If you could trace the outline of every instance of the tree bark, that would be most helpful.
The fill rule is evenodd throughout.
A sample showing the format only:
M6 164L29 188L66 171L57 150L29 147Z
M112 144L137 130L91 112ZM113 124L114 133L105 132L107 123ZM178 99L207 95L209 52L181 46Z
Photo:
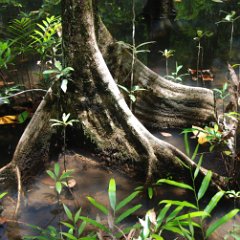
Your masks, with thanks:
M125 100L111 74L102 55L104 55L109 64L114 57L110 57L107 47L112 41L97 15L95 0L65 0L62 2L63 8L63 35L64 65L74 67L73 82L68 84L67 101L62 107L63 111L69 111L79 119L81 127L77 130L82 131L85 139L89 139L98 151L110 165L126 171L130 169L144 177L149 181L156 177L175 176L176 171L181 179L189 175L189 170L184 167L184 163L190 167L195 168L195 163L180 151L171 145L154 137L133 114L128 107ZM185 116L177 110L181 105L187 114L195 115L198 122L205 121L213 117L213 103L211 91L198 88L193 88L171 83L155 74L137 61L135 72L136 81L150 90L144 94L149 97L143 97L138 102L136 113L147 124L152 119L146 118L144 114L156 114L153 118L151 125L157 124L157 127L180 126L191 123L189 116L180 121L170 120ZM56 110L56 101L48 93L38 109L18 144L11 166L18 166L24 179L26 179L29 173L34 167L37 158L37 164L49 151L53 131L49 125L49 119L56 116L52 116ZM129 66L128 54L122 48L116 59L116 61L121 54L127 63L116 67L112 66L112 72L116 75L118 70L129 72ZM224 187L225 183L220 175L213 174L213 184L219 188ZM59 93L59 83L55 83L53 93ZM99 34L99 28L106 39L105 44ZM161 101L153 105L153 111L148 107L155 101ZM201 173L206 175L206 170L202 168ZM123 60L114 62L122 64ZM195 106L201 106L199 111ZM32 144L29 145L29 136ZM103 54L99 49L100 44Z

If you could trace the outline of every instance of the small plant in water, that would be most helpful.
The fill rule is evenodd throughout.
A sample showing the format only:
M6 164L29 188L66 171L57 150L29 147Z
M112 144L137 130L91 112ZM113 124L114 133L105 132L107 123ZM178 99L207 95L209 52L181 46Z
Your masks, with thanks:
M43 75L48 76L53 74L55 80L61 80L61 88L64 93L66 93L67 89L68 80L69 81L71 81L71 73L75 70L71 67L69 67L63 68L63 67L60 61L56 61L54 65L55 65L55 69L44 70Z
M221 99L222 101L222 112L224 115L225 109L225 104L224 100L230 95L228 92L228 83L224 83L223 87L221 88L223 89L219 89L215 88L213 90L215 93L217 98Z
M63 113L62 118L62 120L54 119L50 119L50 122L52 122L51 127L55 127L59 126L62 127L63 131L63 141L64 141L63 146L63 150L64 164L64 168L66 172L66 130L67 126L73 126L73 123L78 122L80 122L76 119L69 119L70 117L70 113L66 114L67 113Z
M162 206L157 214L153 209L147 212L144 219L140 219L141 231L138 240L153 239L158 239L163 240L163 232L171 232L174 234L180 235L190 240L196 239L196 229L200 230L202 236L201 239L206 239L217 229L236 215L239 211L239 209L235 209L227 213L209 226L205 232L204 227L204 223L207 218L209 218L212 212L225 193L224 191L219 191L214 195L203 209L201 209L200 204L201 201L205 196L210 184L212 177L212 172L208 171L202 180L198 188L196 184L196 180L199 176L200 171L203 158L202 154L194 171L183 163L182 164L190 170L192 181L192 185L167 179L161 179L157 181L156 186L166 184L183 189L192 193L196 203L192 203L187 201L165 200L160 201L158 205ZM197 146L191 158L194 161L197 155L198 150L198 146ZM188 148L189 150L188 142L185 141L187 153L189 153Z
M91 197L88 197L89 202L99 210L106 216L107 216L108 221L108 226L105 226L101 221L99 216L96 220L90 219L85 217L81 217L81 219L98 228L99 229L98 234L99 239L104 239L104 234L105 234L109 235L110 239L117 239L123 236L125 239L125 234L131 233L130 232L132 228L133 227L124 228L126 229L121 229L118 225L129 216L137 211L143 205L139 204L138 204L132 207L126 209L125 211L121 212L122 209L127 206L127 204L131 202L140 192L141 191L136 191L131 194L118 203L117 202L117 198L116 183L114 179L111 179L109 183L108 192L109 201L110 205L111 208L109 209L102 204L98 202L98 201Z
M196 37L194 37L194 40L197 41L198 45L197 46L198 50L197 57L197 70L196 68L197 77L196 75L197 81L197 85L199 85L199 71L200 69L198 68L202 67L203 57L203 48L201 43L201 39L202 40L204 36L209 37L213 35L213 33L209 32L208 31L204 32L201 30L197 30Z
M165 78L175 82L181 83L183 81L183 77L186 76L190 75L188 73L184 74L179 74L180 71L183 67L183 65L178 65L177 61L176 63L176 68L175 72L172 72L171 75L166 75Z
M175 50L167 49L163 50L165 51L159 51L165 59L165 64L166 66L165 65L166 72L167 77L169 75L169 71L168 60L170 57L174 56Z
M47 174L54 180L55 184L55 189L58 194L58 197L61 193L63 188L63 186L67 186L67 179L71 176L73 172L72 170L64 171L65 172L61 174L60 171L60 167L59 163L55 163L54 165L54 169L53 171L49 170L47 170Z
M123 91L127 93L130 99L130 108L132 111L133 105L133 103L135 103L137 99L136 97L136 93L139 91L147 91L147 89L143 88L139 87L141 86L136 85L134 86L130 89L126 88L126 87L119 84L118 83L118 87L122 89Z
M240 16L236 16L236 11L227 12L223 11L220 11L226 14L226 16L221 20L216 23L216 24L223 23L230 23L231 25L230 43L229 54L230 60L232 57L232 52L233 54L232 50L233 44L234 26L235 22L240 18Z

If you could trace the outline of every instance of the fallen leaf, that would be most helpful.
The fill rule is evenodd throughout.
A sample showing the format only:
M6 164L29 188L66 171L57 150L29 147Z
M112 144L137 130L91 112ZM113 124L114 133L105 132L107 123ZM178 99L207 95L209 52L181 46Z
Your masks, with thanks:
M171 133L165 132L160 132L161 135L165 137L171 137L173 135Z

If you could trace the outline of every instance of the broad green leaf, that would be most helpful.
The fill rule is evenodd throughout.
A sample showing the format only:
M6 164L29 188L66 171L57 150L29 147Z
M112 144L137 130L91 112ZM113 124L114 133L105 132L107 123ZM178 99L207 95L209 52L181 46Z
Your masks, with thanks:
M129 97L132 102L135 102L136 100L136 98L134 94L129 94Z
M91 197L87 197L87 198L93 206L94 206L98 209L103 213L106 215L108 215L108 209L103 205L98 202L93 198Z
M63 180L70 177L74 171L75 170L68 170L62 174L59 179L59 180Z
M81 212L81 208L75 213L74 218L74 223L76 224L78 222Z
M109 199L111 208L112 208L114 212L116 208L116 183L114 179L112 179L114 178L110 179L108 191Z
M201 155L198 162L197 166L194 172L194 181L198 175L200 168L201 167L203 158L203 154L201 154Z
M220 191L214 195L211 199L207 206L205 207L204 211L210 214L212 211L216 206L225 193L224 191Z
M86 221L83 221L79 227L78 230L78 236L80 236L83 232L87 224Z
M72 222L73 220L73 216L69 208L64 204L63 203L64 210L69 220L70 219Z
M29 115L29 112L25 111L21 113L18 115L18 122L20 123L24 123L27 119Z
M57 179L55 175L52 171L48 170L46 171L49 176L54 180L56 180Z
M118 217L116 219L115 223L119 223L127 217L138 210L138 209L142 207L142 206L143 205L139 204L135 206L129 209L128 209L124 212Z
M239 209L235 209L231 211L222 217L212 224L210 225L211 226L207 229L206 234L207 239L215 230L228 221L236 215L239 211Z
M185 189L193 190L193 188L189 185L184 183L178 182L171 180L165 179L161 179L157 181L157 184L166 183L166 184L174 186Z
M126 92L126 93L130 93L130 92L126 87L119 84L117 84L119 88L120 88Z
M208 171L206 176L205 176L203 180L200 188L197 195L198 200L199 200L203 197L207 190L212 177L212 172L210 171Z
M71 234L70 233L62 232L61 233L62 235L67 237L68 240L78 240L78 238L77 238Z
M148 195L149 199L152 199L153 195L153 188L152 187L148 187L147 191L148 189Z
M55 163L54 166L54 174L58 177L60 173L60 167L59 163Z
M168 200L163 200L158 204L167 204L176 205L184 207L188 207L190 208L197 209L197 205L196 207L195 205L191 203L186 201L182 201Z
M108 233L110 232L110 230L102 224L98 222L95 220L88 218L89 217L80 216L80 219L92 225L105 232Z
M61 193L62 189L62 183L58 181L57 181L55 185L56 190L58 193L59 195Z
M120 202L119 201L119 205L118 203L116 207L116 212L120 210L121 208L125 206L137 196L140 192L141 191L136 191L134 192L128 196Z
M67 91L67 87L68 81L67 79L63 79L61 84L61 88L64 93L68 92Z

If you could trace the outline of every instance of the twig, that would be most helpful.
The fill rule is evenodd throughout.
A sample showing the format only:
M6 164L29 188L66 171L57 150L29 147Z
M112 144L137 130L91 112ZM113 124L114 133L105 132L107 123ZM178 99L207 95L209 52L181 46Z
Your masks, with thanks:
M41 89L28 89L30 90L25 90L17 93L10 96L0 97L0 100L8 99L19 95L24 94L27 92L37 91L44 92L45 92L46 94L47 90Z

